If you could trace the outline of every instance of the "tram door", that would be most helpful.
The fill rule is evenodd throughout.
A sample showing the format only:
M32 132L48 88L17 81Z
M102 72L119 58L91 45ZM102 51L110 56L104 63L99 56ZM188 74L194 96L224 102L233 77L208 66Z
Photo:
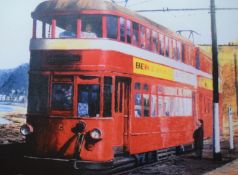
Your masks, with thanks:
M117 152L125 151L126 148L128 143L128 127L129 119L130 97L131 87L130 89L131 84L131 80L130 78L120 77L116 77L115 80L115 111L114 124L115 138L115 142L114 142L117 149Z

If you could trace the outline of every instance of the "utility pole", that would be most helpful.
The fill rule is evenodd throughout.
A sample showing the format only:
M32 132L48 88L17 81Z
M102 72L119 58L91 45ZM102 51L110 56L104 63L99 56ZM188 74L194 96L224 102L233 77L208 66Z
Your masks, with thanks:
M220 146L220 138L219 111L219 87L218 80L219 76L218 65L218 57L217 40L216 21L215 0L210 0L210 5L211 21L211 25L212 45L212 51L213 69L212 73L213 75L213 156L214 160L221 160L222 158Z
M234 56L234 60L235 74L235 82L236 96L236 116L234 117L237 117L238 115L238 88L237 75L238 71L237 73L237 56L235 52Z

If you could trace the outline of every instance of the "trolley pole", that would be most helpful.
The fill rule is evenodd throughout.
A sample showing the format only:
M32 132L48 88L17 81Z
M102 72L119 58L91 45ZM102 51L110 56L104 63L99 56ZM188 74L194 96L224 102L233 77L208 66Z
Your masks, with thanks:
M219 88L218 79L219 75L218 70L218 58L217 39L216 23L215 6L215 0L210 0L210 5L211 21L211 25L212 45L212 52L213 66L212 64L213 70L212 72L213 76L213 156L214 160L221 160L222 158L220 146L220 137L219 118Z

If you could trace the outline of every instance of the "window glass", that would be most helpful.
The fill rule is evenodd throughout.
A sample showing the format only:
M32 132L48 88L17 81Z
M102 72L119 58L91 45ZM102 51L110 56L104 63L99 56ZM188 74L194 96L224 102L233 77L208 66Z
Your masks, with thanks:
M173 41L170 37L169 39L169 57L172 58L173 58Z
M184 106L184 111L185 109L184 113L185 111L184 116L192 116L192 99L190 98L183 98Z
M141 25L140 26L140 38L141 48L145 48L146 43L146 39L145 36L146 38L145 31L145 27Z
M51 108L55 110L71 110L73 106L73 85L68 83L54 83L52 86Z
M81 34L81 38L93 38L102 37L102 16L100 15L82 15L81 18L82 25L81 28L82 29Z
M131 43L131 21L129 20L127 20L127 43Z
M144 84L143 90L144 89L146 91L150 90L149 89L149 85L148 84Z
M163 98L164 97L160 96L158 98L158 114L159 116L163 116L164 112L163 113L164 109L163 102Z
M56 36L54 37L59 38L76 38L77 28L77 18L74 16L58 16L54 19L56 19Z
M120 18L120 41L125 42L125 19L124 18Z
M43 23L43 26L42 33L43 31L42 36L44 38L51 38L52 36L50 35L52 35L51 31L52 33L52 29L51 20L50 23Z
M198 47L196 50L196 68L199 69L200 69L200 55Z
M163 55L164 55L164 51L165 47L164 42L164 35L160 34L159 37L160 50L160 54Z
M176 113L175 108L176 110L176 105L175 98L174 97L170 97L170 116L175 116L175 111Z
M181 61L181 42L177 41L177 60Z
M186 59L185 58L186 53L185 55L186 48L185 50L185 44L182 44L181 53L182 61L184 64Z
M187 53L187 60L188 62L186 63L191 64L190 51L190 47L187 45L186 49Z
M178 60L177 55L177 49L176 44L176 40L173 40L173 58L177 60Z
M146 44L146 48L147 50L151 50L151 30L147 28L146 29L146 39L147 37Z
M47 112L48 106L48 76L44 76L40 75L30 74L29 79L29 87L28 98L28 102L27 111L30 113L43 113Z
M43 25L42 21L37 20L36 23L36 38L43 38Z
M164 107L163 105L164 109L163 108L164 111L163 116L170 116L170 97L166 96L164 98Z
M121 114L122 110L123 96L123 84L120 78L118 78L116 79L115 88L115 112L120 112Z
M103 112L103 116L105 117L109 117L111 116L111 112L112 96L112 78L110 77L105 77L104 80L104 103L103 108L104 108Z
M148 117L150 115L149 111L150 107L149 98L149 94L143 94L143 98L144 110L144 117Z
M79 85L78 88L78 116L81 117L98 117L100 113L100 86L96 84L91 84L89 85Z
M137 94L136 92L134 101L135 107L134 111L135 113L135 117L141 117L142 115L142 104L141 106L142 102L142 95L138 93Z
M152 33L152 51L154 52L158 52L158 42L159 44L158 37L158 33L154 31Z
M137 23L133 22L133 31L132 44L136 46L140 45L139 44L139 25Z
M117 34L118 32L117 33L118 27L117 27L118 25L118 18L115 16L107 16L107 37L113 39L117 39Z
M169 54L169 39L166 35L165 38L165 56L167 56L168 58Z
M156 117L157 115L156 106L157 108L157 96L155 95L151 95L151 115L152 117Z
M134 88L138 90L141 88L141 84L137 82L136 81L135 86Z

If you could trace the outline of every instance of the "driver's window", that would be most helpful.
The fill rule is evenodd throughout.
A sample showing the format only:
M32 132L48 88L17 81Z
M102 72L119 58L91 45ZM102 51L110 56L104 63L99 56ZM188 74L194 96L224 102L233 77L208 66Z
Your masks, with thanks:
M69 83L53 83L52 86L52 93L51 108L54 110L72 110L73 104L73 85Z
M99 117L100 111L100 88L99 84L82 84L78 85L78 116L81 117Z

